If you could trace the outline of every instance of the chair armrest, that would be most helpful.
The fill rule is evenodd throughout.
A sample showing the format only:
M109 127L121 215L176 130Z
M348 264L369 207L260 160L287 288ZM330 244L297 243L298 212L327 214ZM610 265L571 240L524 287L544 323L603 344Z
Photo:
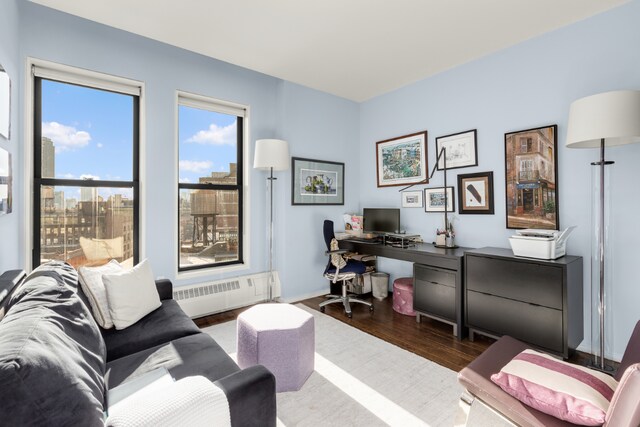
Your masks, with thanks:
M168 300L173 299L173 294L172 290L173 290L172 282L168 279L160 279L155 281L157 290L160 298L160 300Z
M272 427L276 426L276 402L275 377L268 369L261 365L255 365L229 375L213 382L223 390L229 403L232 425L241 426Z
M340 254L344 254L349 252L348 250L340 249L336 250L330 251L332 250L325 251L325 255Z

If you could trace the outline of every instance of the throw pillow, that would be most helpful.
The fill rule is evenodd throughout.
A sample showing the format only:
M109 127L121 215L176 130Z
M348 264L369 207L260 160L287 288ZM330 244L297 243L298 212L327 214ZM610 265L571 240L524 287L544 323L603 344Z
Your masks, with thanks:
M113 274L106 274L102 276L105 285L109 307L109 311L115 327L118 330L124 329L132 325L148 314L161 306L161 302L157 290L150 265L146 259L132 269Z
M337 269L341 269L345 267L347 263L346 262L341 254L331 254L331 264L337 268ZM330 246L331 251L339 250L339 244L337 240L338 239L333 238L331 241Z
M116 260L112 260L108 263L98 267L81 267L78 269L79 281L82 289L89 301L96 322L104 329L109 329L114 326L109 311L108 302L104 283L101 277L105 274L112 274L122 272L123 268Z
M499 386L506 392L531 407L565 421L576 424L592 426L601 425L605 422L605 416L617 385L617 381L610 376L587 368L562 361L545 354L532 350L525 350L515 357L496 374L492 375L491 380Z

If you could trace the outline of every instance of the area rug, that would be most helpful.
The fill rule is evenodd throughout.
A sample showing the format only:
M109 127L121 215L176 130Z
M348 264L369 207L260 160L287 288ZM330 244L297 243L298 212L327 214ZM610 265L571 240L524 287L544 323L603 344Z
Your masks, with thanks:
M277 393L277 407L279 425L290 426L440 426L453 427L460 394L463 390L456 381L456 372L370 335L299 303L297 306L311 313L315 319L316 345L315 370L300 391ZM236 321L232 321L204 328L235 360L236 344ZM468 427L503 426L509 425L482 406L474 403Z

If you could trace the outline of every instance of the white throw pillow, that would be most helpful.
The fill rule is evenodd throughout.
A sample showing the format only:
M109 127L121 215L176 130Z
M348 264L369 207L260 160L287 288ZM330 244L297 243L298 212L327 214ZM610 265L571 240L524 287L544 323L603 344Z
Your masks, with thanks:
M146 259L131 269L115 274L107 274L103 275L109 306L109 311L116 329L120 330L129 327L148 314L161 306L161 303L150 266Z
M78 270L80 284L82 289L89 301L95 320L103 329L109 329L114 326L109 311L109 305L105 288L102 278L103 274L113 274L123 271L123 267L115 260L111 260L109 263L96 267L80 267Z

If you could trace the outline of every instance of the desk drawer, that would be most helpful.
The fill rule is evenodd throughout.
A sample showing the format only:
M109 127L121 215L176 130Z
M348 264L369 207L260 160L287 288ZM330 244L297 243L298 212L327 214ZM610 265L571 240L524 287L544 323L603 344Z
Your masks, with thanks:
M429 282L414 280L414 309L425 314L430 314L450 320L456 320L455 287Z
M507 260L471 255L466 255L466 289L471 290L552 308L562 310L563 297L562 293L563 275L562 268L551 266L519 261Z
M419 264L414 264L414 279L422 281L435 283L448 286L455 287L456 281L456 277L455 273L451 271L434 268L427 266Z
M468 291L466 295L467 299L467 324L470 328L482 330L493 335L510 335L527 342L550 350L559 353L563 353L563 322L562 311L545 307L533 305L472 291Z

